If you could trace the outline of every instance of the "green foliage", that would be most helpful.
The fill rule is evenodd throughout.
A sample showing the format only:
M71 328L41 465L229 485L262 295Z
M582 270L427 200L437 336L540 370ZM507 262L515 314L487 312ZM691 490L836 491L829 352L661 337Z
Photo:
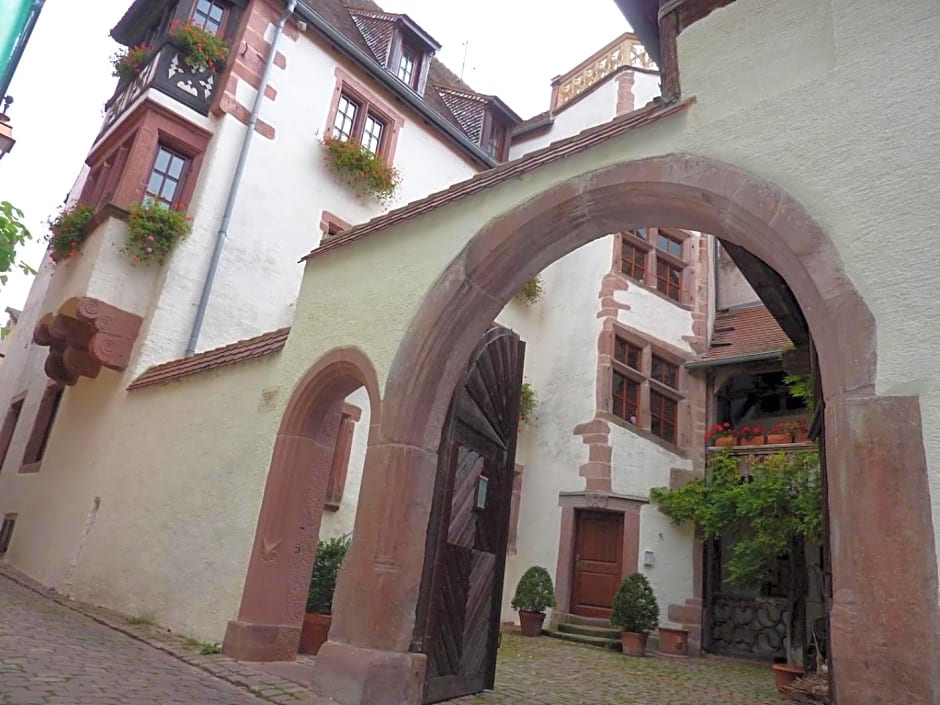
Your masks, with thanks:
M520 423L524 425L530 422L534 417L534 411L538 404L538 398L530 382L523 382L521 389L519 416Z
M204 655L213 655L222 653L221 645L218 643L211 643L207 642L202 644L200 649L200 653Z
M228 56L229 50L222 38L196 25L191 21L183 22L176 20L171 27L171 34L175 42L182 50L186 58L186 63L195 68L209 68L216 72L222 71Z
M626 632L639 633L649 633L657 627L659 616L659 607L652 589L646 576L640 573L634 573L625 578L614 598L611 623Z
M351 538L348 534L340 537L319 541L316 557L308 594L306 609L307 613L328 615L332 614L332 603L338 574L343 561L351 543Z
M750 479L739 475L736 457L726 451L711 456L708 480L695 480L676 489L656 488L651 491L651 498L676 526L689 521L700 526L706 540L726 534L735 538L731 557L727 564L729 581L741 587L754 587L770 577L779 559L796 542L818 543L822 537L822 495L820 483L818 456L816 452L773 454L752 467Z
M16 261L16 248L32 238L31 234L22 221L24 213L7 201L1 201L0 206L0 284L6 285L8 278L7 274L16 267L25 274L35 274L35 270L24 263Z
M517 292L516 297L517 300L527 306L531 306L540 300L543 294L543 289L540 277L537 275L531 279Z
M111 59L112 63L113 71L112 75L119 78L121 82L129 80L137 76L144 67L151 50L148 45L140 44L130 48L126 48L114 54Z
M89 205L74 204L70 207L63 207L55 218L49 221L51 232L48 238L52 251L49 257L56 263L76 257L80 254L82 244L88 235L88 227L94 215L94 208Z
M182 210L168 208L156 201L148 201L134 205L129 208L128 228L128 239L123 251L131 256L133 262L147 264L154 261L162 265L179 240L186 236L191 230L190 221Z
M809 375L799 375L789 374L784 379L784 383L787 385L790 396L803 400L810 412L815 410L815 392L813 378Z
M147 614L143 614L141 615L131 616L127 618L127 624L134 626L140 626L153 625L155 622L154 616Z
M386 163L380 155L373 154L354 141L331 138L325 138L322 143L324 150L324 160L331 169L356 192L357 199L364 194L371 196L382 202L386 202L393 197L401 180L400 174L395 167Z
M552 580L547 570L539 566L532 566L524 573L519 582L514 596L511 602L511 607L518 611L542 613L547 608L556 606Z

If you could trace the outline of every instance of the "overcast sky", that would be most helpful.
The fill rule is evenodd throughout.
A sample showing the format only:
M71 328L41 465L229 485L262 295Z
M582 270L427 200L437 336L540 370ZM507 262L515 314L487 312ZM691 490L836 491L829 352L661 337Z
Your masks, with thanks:
M42 258L47 221L68 194L102 121L102 107L115 88L108 59L118 47L107 34L129 5L131 0L48 0L8 93L15 99L9 111L18 144L0 163L0 200L8 200L26 212L26 221L36 240L24 250L24 260L35 267ZM496 94L525 119L548 108L551 78L569 70L629 28L613 0L583 0L560 11L541 0L476 0L472 3L457 3L447 0L378 0L387 11L406 13L444 46L437 56L459 75L465 59L464 80L479 92ZM7 306L23 307L31 278L14 273L0 293L0 312Z

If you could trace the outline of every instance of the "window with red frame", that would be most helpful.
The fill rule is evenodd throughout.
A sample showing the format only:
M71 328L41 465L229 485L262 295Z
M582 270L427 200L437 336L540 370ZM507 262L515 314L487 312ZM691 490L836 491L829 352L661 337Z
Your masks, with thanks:
M621 272L627 276L640 281L644 281L646 270L646 251L629 242L624 241L622 244L621 259Z
M168 208L172 208L176 206L182 193L182 187L190 162L188 158L160 144L148 181L144 200L160 203Z
M675 257L682 257L682 241L679 239L667 233L660 231L657 236L657 249Z
M48 444L63 394L65 389L59 385L54 385L47 388L40 403L23 459L23 465L29 465L41 462Z
M377 156L383 151L387 122L370 109L368 103L356 99L345 92L341 94L333 121L332 138L341 140L358 142L364 149Z
M614 370L613 377L613 406L612 413L632 424L637 424L638 418L640 383Z
M678 366L667 360L657 355L653 355L651 365L651 378L658 381L663 384L675 389L678 389L678 374L679 370Z
M417 91L417 83L419 76L419 54L413 49L407 46L403 45L397 73L399 79L404 83Z
M682 270L683 269L659 258L656 264L656 289L669 298L678 302L681 298L682 289L681 284Z
M191 18L191 22L196 26L218 36L223 32L226 13L228 8L226 4L212 0L197 0L194 6Z
M641 370L642 350L641 348L618 336L615 339L615 344L614 359L636 370Z
M651 423L650 432L660 438L674 444L676 443L676 426L678 402L656 391L650 390L650 417Z
M0 435L0 469L5 461L13 435L22 411L24 400L21 398L11 404L5 417Z

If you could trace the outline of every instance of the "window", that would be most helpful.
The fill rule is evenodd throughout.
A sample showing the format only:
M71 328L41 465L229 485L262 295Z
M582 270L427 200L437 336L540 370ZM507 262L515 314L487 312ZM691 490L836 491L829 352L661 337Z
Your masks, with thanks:
M641 370L642 349L635 345L618 336L615 340L615 354L614 356L616 360L623 363L636 370Z
M4 517L2 524L0 527L0 556L6 553L9 547L15 525L17 515L13 514L9 514Z
M48 443L64 390L63 386L55 385L48 387L40 403L23 459L23 465L28 466L40 463Z
M621 332L619 327L613 334L613 351L611 363L611 414L644 431L673 445L677 445L679 436L678 430L679 404L683 400L681 364L681 359L673 357L673 353L659 350L639 335L633 335L626 331Z
M414 50L403 45L397 73L399 79L410 87L416 89L418 74L417 70L418 64L418 55Z
M351 404L344 404L344 408L341 418L334 447L326 493L325 506L329 509L336 510L340 508L347 476L356 424L361 417L361 409Z
M681 292L681 283L682 269L663 260L658 260L656 267L656 289L669 298L680 302Z
M386 121L369 110L368 105L363 105L344 93L340 96L333 122L333 138L342 140L359 142L363 148L375 156L383 151L383 143L386 130Z
M159 144L157 153L145 191L145 200L160 203L169 208L176 206L178 199L182 192L181 185L185 178L189 162L187 158Z
M682 281L684 270L686 266L683 256L684 241L682 237L658 229L641 228L621 233L619 255L619 271L626 276L638 282L651 287L666 297L676 302L685 304L690 302L684 300Z
M196 1L191 19L193 24L213 34L218 35L222 33L226 11L226 6L222 3L211 0L198 0Z
M11 441L18 421L22 411L24 398L12 402L4 419L2 430L0 430L0 469L5 462Z
M629 277L640 281L644 280L646 269L646 252L638 247L628 242L623 242L621 256L621 272Z
M616 371L613 374L613 413L629 423L636 425L638 422L638 418L640 383Z
M651 378L656 380L674 389L678 389L678 366L657 355L652 355Z
M487 154L496 159L501 160L505 159L505 147L507 131L505 127L494 122L491 125L487 139L483 147Z
M650 431L655 435L671 443L676 444L676 437L677 401L655 391L650 391L650 414L651 424Z

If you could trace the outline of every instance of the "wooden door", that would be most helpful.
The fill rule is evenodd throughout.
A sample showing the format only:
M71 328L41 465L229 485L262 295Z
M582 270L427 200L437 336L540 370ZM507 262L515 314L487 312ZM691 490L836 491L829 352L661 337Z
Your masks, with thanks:
M524 344L513 332L495 326L485 335L471 359L463 384L455 391L439 452L440 459L429 528L425 567L413 649L428 654L424 702L429 704L494 687L500 611L507 544L524 350Z
M596 511L576 511L575 560L572 590L572 613L587 617L610 618L613 601L622 579L624 518L622 514Z

